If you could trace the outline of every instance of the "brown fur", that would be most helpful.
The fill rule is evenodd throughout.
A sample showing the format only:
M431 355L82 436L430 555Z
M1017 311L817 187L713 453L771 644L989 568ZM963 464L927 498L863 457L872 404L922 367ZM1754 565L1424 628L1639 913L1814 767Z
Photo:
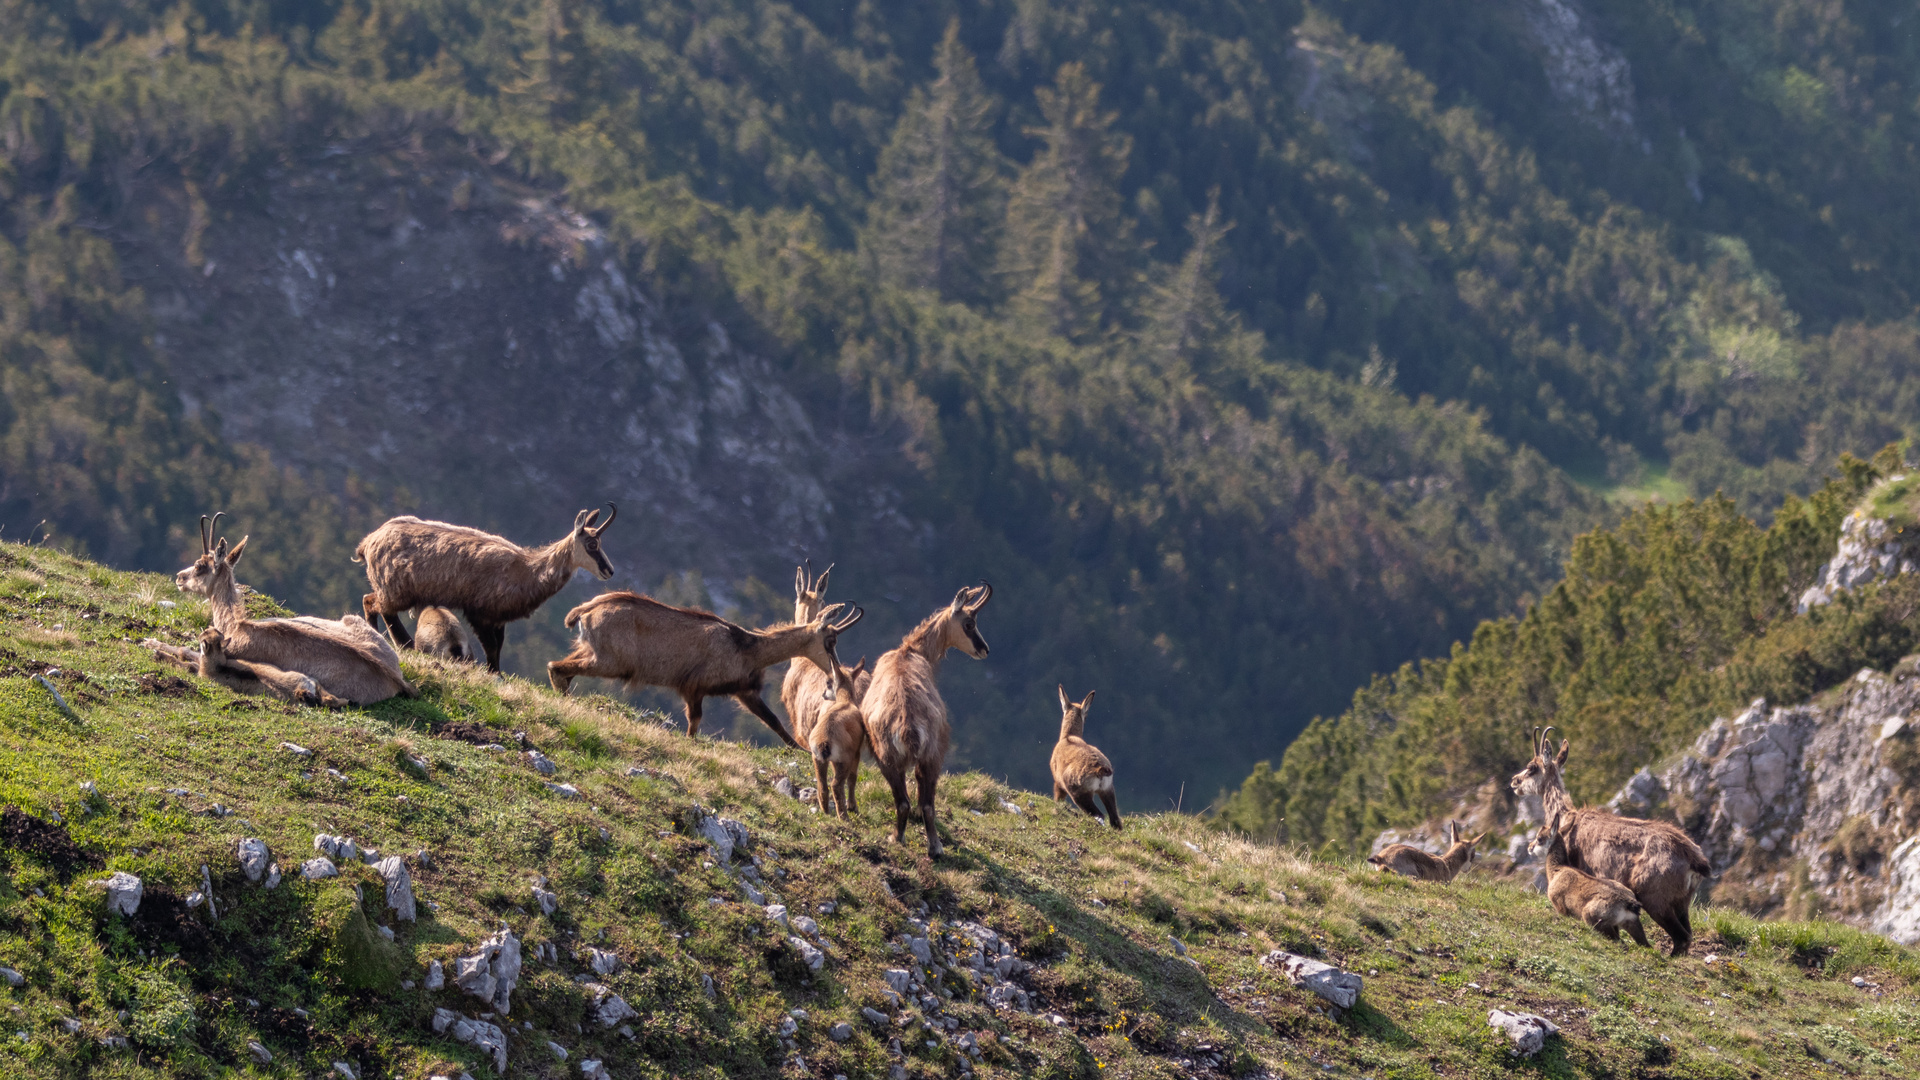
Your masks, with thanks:
M1392 844L1368 858L1367 862L1380 870L1418 879L1445 883L1451 881L1470 864L1479 843L1484 837L1484 832L1469 839L1460 839L1456 824L1449 822L1449 849L1439 857L1406 844Z
M229 551L226 539L211 543L219 515L210 523L203 518L203 555L175 576L180 590L208 597L214 628L222 632L227 659L269 667L311 678L327 694L357 704L370 704L396 695L417 696L417 691L402 675L395 650L358 616L347 615L336 621L306 616L292 618L248 620L234 570L248 542L246 537Z
M810 733L816 721L831 705L833 695L826 693L829 673L803 657L797 657L790 661L781 688L781 698L794 738L803 746L810 746ZM796 567L794 624L801 625L812 621L824 600L827 582L833 567L829 567L816 578L810 577L809 566ZM847 673L853 680L854 704L860 702L870 675L863 670L864 659Z
M348 704L327 692L307 676L268 665L236 660L227 655L222 632L210 627L202 633L200 650L166 645L154 639L143 640L142 645L152 650L156 659L176 664L197 675L245 695L269 696L299 704L337 708Z
M577 569L585 569L604 581L615 572L601 549L599 536L614 518L614 513L596 527L599 510L582 510L567 536L543 547L528 549L480 530L407 516L392 518L361 539L352 561L364 562L371 591L363 596L363 612L370 625L383 617L398 647L412 647L412 638L397 617L400 612L437 605L464 612L485 653L489 670L498 671L505 623L526 618L567 584Z
M1672 955L1685 955L1691 944L1690 904L1698 887L1711 874L1711 865L1700 848L1682 829L1668 823L1621 817L1597 808L1574 809L1561 777L1570 744L1563 740L1557 755L1552 753L1551 728L1534 732L1534 755L1525 768L1511 778L1510 787L1515 793L1540 795L1546 816L1566 846L1568 866L1628 886L1646 915L1667 933L1672 943Z
M702 700L709 696L730 696L760 719L789 746L801 747L761 698L765 667L800 655L832 668L838 635L864 616L860 608L837 624L832 620L846 604L833 605L805 624L777 626L758 631L747 630L708 612L676 607L630 592L609 592L570 610L564 624L580 633L570 654L547 665L551 686L564 695L576 677L586 676L621 679L630 687L650 685L673 689L684 699L689 736L697 735L702 716Z
M1062 715L1060 735L1050 758L1054 799L1071 798L1075 805L1097 820L1101 815L1093 800L1097 796L1105 808L1109 824L1116 830L1123 828L1113 784L1114 771L1108 758L1083 738L1085 717L1095 693L1091 690L1080 703L1072 702L1061 685L1058 689Z
M817 782L816 795L821 812L829 814L829 765L832 767L831 789L838 816L845 817L858 814L855 792L859 763L868 741L868 734L855 692L855 680L850 672L842 670L837 673L835 700L820 716L809 732L808 746L814 761Z
M1641 920L1642 907L1631 890L1618 882L1598 877L1569 865L1567 844L1555 826L1559 823L1556 817L1551 824L1542 827L1530 846L1533 854L1546 854L1549 899L1556 912L1564 916L1578 918L1607 938L1617 941L1624 929L1638 945L1649 946Z
M440 606L427 606L418 612L413 646L419 651L457 661L482 662L485 655L460 624L452 609Z
M876 663L872 682L861 702L873 755L894 796L896 812L895 843L902 843L910 812L905 781L910 769L915 776L920 817L926 830L929 857L938 858L943 850L938 836L934 805L939 777L952 740L947 709L937 687L937 673L946 651L956 648L977 659L988 656L988 647L976 628L977 613L991 596L991 587L983 582L979 588L962 588L948 607L938 610L905 636L900 645L882 655Z

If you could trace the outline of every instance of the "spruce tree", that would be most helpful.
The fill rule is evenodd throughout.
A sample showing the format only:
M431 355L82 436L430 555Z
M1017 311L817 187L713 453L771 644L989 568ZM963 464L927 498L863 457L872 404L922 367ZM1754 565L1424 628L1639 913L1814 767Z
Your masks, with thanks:
M1130 137L1110 131L1117 114L1099 109L1100 87L1077 62L1061 66L1053 87L1035 91L1047 126L1027 132L1041 139L1045 146L1021 172L1011 192L1000 266L1014 317L1044 331L1079 341L1090 340L1104 329L1107 309L1123 302L1133 286L1138 252L1132 249L1130 222L1122 215L1119 186L1130 152Z
M935 54L936 79L927 87L915 89L878 162L873 203L864 242L882 277L909 288L934 289L947 300L978 302L990 298L993 247L1005 199L1005 164L990 133L1000 105L980 81L974 57L960 41L957 19L951 23Z

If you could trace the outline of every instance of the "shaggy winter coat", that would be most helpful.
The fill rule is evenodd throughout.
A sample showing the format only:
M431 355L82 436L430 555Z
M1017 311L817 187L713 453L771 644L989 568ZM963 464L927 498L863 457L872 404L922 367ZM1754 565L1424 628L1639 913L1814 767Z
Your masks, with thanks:
M1604 936L1616 942L1624 929L1638 945L1649 946L1641 920L1642 907L1631 890L1618 882L1597 877L1569 865L1567 844L1552 824L1541 829L1531 846L1535 854L1546 854L1549 900L1558 914L1579 919Z

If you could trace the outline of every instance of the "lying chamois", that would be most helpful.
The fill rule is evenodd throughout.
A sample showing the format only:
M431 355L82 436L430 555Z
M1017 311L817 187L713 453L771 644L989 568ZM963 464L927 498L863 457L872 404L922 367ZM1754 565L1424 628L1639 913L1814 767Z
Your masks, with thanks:
M224 537L213 543L219 516L202 519L203 555L176 575L176 585L183 591L207 597L213 626L222 633L226 659L260 665L309 678L328 694L354 704L371 704L396 695L417 696L417 691L402 675L394 648L358 616L347 614L337 621L306 617L249 620L234 572L249 539L244 538L230 549Z
M141 645L151 650L156 659L182 667L192 673L241 694L276 697L293 703L336 708L349 704L330 694L308 676L268 665L236 660L227 655L224 635L220 630L210 627L201 634L201 649L167 645L155 639L142 640Z
M1109 823L1116 830L1123 828L1113 785L1113 769L1108 758L1083 738L1085 716L1095 692L1090 690L1081 702L1075 703L1065 694L1063 685L1058 687L1062 716L1060 735L1050 759L1054 799L1071 798L1075 805L1097 820L1101 814L1094 801L1096 795L1104 805Z
M1367 862L1380 870L1418 879L1445 883L1451 881L1470 864L1478 844L1484 838L1484 832L1469 839L1460 840L1455 822L1448 822L1449 849L1442 855L1437 857L1410 845L1399 843L1393 844L1368 857Z
M831 812L829 808L829 764L833 772L831 788L838 815L844 818L858 813L855 791L860 760L868 742L868 732L855 695L855 676L844 668L834 674L835 700L820 715L808 733L807 744L814 762L818 806L823 814Z
M1641 921L1642 908L1631 890L1617 882L1593 876L1568 864L1568 848L1557 827L1560 821L1557 816L1539 830L1529 846L1531 854L1547 856L1548 898L1558 914L1581 919L1603 936L1617 942L1623 929L1641 946L1649 946Z
M899 646L883 654L876 663L872 682L861 702L873 755L893 794L896 810L895 843L902 843L910 812L906 788L908 770L915 774L920 816L927 835L929 856L936 859L944 852L937 832L934 805L938 781L952 740L948 712L936 684L939 666L948 649L958 649L976 659L988 656L988 646L977 630L977 614L993 593L984 581L980 587L960 589L949 606L934 613L906 635Z
M371 591L363 597L363 610L370 625L383 616L399 648L412 647L412 638L396 616L401 612L435 605L463 611L485 653L488 670L498 671L505 623L526 618L567 584L577 569L585 569L604 581L615 572L601 549L600 536L618 512L612 503L606 521L595 527L600 511L580 511L568 535L544 547L529 549L480 530L406 516L392 518L360 540L351 559L365 563Z
M1552 751L1550 727L1533 731L1534 753L1528 765L1510 779L1510 787L1516 794L1540 796L1546 820L1553 824L1566 848L1566 865L1627 886L1647 916L1666 932L1672 942L1671 955L1685 955L1691 943L1690 905L1696 889L1711 874L1711 865L1699 847L1682 829L1668 823L1617 816L1601 808L1574 809L1561 777L1570 744L1564 739L1556 756Z
M419 651L457 661L482 662L484 657L473 638L461 627L455 614L451 609L440 606L427 606L418 611L414 636L414 647Z
M788 745L803 749L761 698L765 667L801 655L829 670L837 669L834 659L839 634L858 622L865 612L857 607L838 624L832 620L847 604L834 604L806 624L777 626L758 631L747 630L708 612L675 607L632 592L609 592L568 611L564 624L579 631L576 647L565 657L548 664L550 684L564 696L575 677L588 676L623 680L628 688L649 684L674 689L684 700L690 737L698 734L705 696L731 696L761 720ZM830 678L824 692L830 696L838 687Z
M789 664L781 687L781 698L795 739L803 746L810 746L809 735L818 717L831 706L833 695L824 692L828 673L802 657L795 657ZM816 578L811 578L809 565L796 568L793 624L801 625L812 621L824 600L827 582L833 568L831 565ZM860 700L866 684L856 681L852 688L856 705Z

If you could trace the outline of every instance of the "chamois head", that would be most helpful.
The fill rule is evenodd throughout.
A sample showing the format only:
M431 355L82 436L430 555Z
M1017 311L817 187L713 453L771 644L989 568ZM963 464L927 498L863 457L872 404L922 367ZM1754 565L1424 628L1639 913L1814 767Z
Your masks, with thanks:
M1516 795L1537 796L1549 787L1560 783L1561 771L1567 757L1569 742L1562 739L1557 755L1553 751L1550 739L1553 727L1541 728L1537 727L1532 730L1533 750L1532 757L1524 768L1510 779L1510 788Z
M1083 700L1076 703L1065 693L1063 684L1057 686L1062 713L1061 738L1083 735L1086 714L1096 692L1090 690Z
M226 582L232 582L233 570L242 557L248 538L244 538L230 549L225 538L220 538L216 544L214 540L220 518L225 515L221 512L213 515L210 520L205 514L201 519L202 555L176 575L176 585L182 591L210 597Z
M816 578L811 575L810 560L804 565L796 568L795 589L795 610L794 619L796 623L810 623L818 612L825 595L827 582L834 565L832 564Z
M585 569L601 580L607 580L613 575L614 569L602 550L600 536L617 515L617 507L610 501L607 519L596 526L600 514L598 510L582 510L577 514L570 537L571 547L571 565L568 569Z
M835 621L842 609L851 606L842 602L822 610L806 624L810 637L805 655L829 675L823 698L830 702L836 699L842 669L837 658L837 637L864 617L864 609L856 606L842 619Z
M1450 862L1459 853L1459 866L1463 868L1471 862L1479 844L1485 835L1485 831L1468 839L1462 840L1455 822L1449 821L1448 832L1449 847L1446 856Z
M1564 844L1559 835L1558 828L1561 816L1556 814L1551 816L1547 822L1543 824L1529 840L1528 849L1530 855L1537 858L1551 854L1555 846Z
M948 618L945 622L946 640L941 643L941 653L948 649L957 649L976 659L985 658L989 652L989 647L977 629L977 613L992 596L992 586L983 580L978 587L964 587L957 592L948 610Z

